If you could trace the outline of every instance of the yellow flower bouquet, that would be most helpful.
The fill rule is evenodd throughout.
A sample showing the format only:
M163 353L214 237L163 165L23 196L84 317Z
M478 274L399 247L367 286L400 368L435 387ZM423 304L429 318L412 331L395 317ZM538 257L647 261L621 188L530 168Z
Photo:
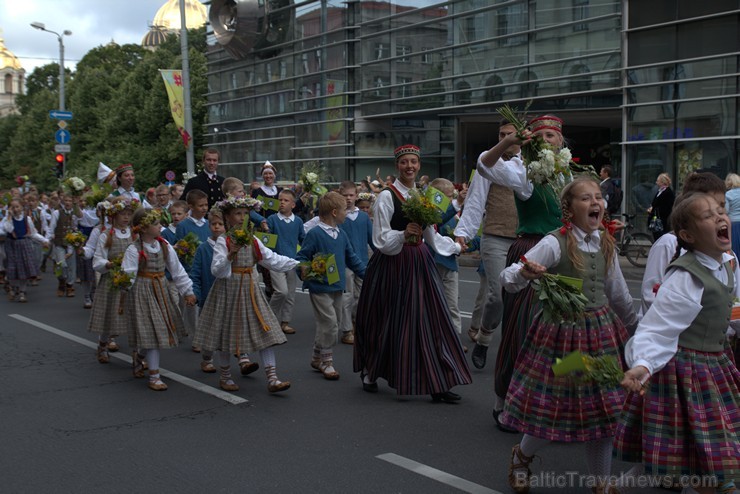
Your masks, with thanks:
M84 246L87 240L87 237L79 231L71 231L64 235L64 240L68 245L74 247L72 248L78 249Z

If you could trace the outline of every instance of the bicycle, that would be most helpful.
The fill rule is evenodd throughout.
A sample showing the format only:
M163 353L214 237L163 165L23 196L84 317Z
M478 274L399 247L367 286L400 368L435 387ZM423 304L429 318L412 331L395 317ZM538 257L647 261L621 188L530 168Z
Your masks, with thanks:
M635 227L632 220L637 216L633 214L621 213L625 220L623 229L621 229L620 238L617 247L619 255L624 255L631 264L637 267L646 267L648 255L653 243L652 236L642 232L634 232Z

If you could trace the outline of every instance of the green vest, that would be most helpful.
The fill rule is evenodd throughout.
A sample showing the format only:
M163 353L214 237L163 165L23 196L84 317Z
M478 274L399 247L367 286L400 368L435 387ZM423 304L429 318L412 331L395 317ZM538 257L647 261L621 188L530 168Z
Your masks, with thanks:
M572 263L567 252L567 236L562 234L557 230L549 233L557 239L560 247L561 253L559 263L550 271L555 274L559 274L583 280L583 293L588 300L585 308L590 309L601 307L607 304L607 300L604 287L606 260L602 250L592 253L585 252L578 250L584 262L584 271L578 270Z
M551 188L546 185L535 184L531 197L528 200L524 201L515 196L515 200L518 216L518 226L516 231L517 235L528 234L535 234L544 235L553 230L561 227L561 211L558 199Z
M728 282L727 286L715 278L707 268L700 263L692 252L688 252L671 263L670 266L685 270L701 282L704 287L701 303L702 309L687 329L680 334L678 344L682 347L704 352L720 352L724 351L727 329L729 325L733 302L734 282L733 270L729 261L724 266L728 275Z

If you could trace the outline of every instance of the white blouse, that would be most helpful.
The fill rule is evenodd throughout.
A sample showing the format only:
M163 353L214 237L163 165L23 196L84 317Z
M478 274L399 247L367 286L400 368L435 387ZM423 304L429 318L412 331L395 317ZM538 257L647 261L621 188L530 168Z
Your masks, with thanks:
M192 282L179 260L176 253L171 245L165 243L168 253L165 262L166 269L170 272L172 279L180 294L184 296L193 295ZM134 282L139 269L139 256L138 243L129 245L125 252L123 259L122 266L123 271L132 276L132 286ZM143 246L146 252L154 254L158 253L162 250L159 241L156 240L151 243L144 243Z
M524 165L521 156L517 155L506 161L501 158L491 167L484 165L480 159L485 152L478 157L476 172L488 180L502 186L512 189L518 198L524 201L528 200L531 196L533 192L533 184L528 180L526 167Z
M39 243L46 243L47 239L40 234L33 225L33 221L30 217L26 217L27 232L25 236ZM2 231L6 233L8 236L14 232L14 226L13 219L19 221L23 219L23 215L14 218L9 214L3 218L2 225Z
M91 231L89 236L83 248L84 258L88 260L93 258L101 232L101 227L94 227Z
M110 231L109 229L99 233L97 242L93 256L93 269L101 274L108 272L107 264L109 261L109 251L105 245ZM114 233L116 238L124 240L131 237L131 231L128 227L124 229L114 229ZM97 227L93 232L96 230L101 231Z
M640 316L646 314L655 299L654 288L656 284L662 284L666 274L666 270L676 252L677 244L677 239L672 231L661 236L652 246L649 252L641 286L641 294L642 300L640 312ZM682 249L680 254L683 255L686 251Z
M652 375L661 370L677 351L679 336L694 320L702 309L701 300L704 288L698 279L685 270L672 268L661 285L653 303L640 322L634 335L628 342L625 348L625 357L628 367L645 366ZM727 274L723 264L735 257L730 254L723 254L722 263L700 252L695 252L698 261L709 270L716 279L726 284L728 280ZM740 295L740 268L736 264L734 271L735 284L734 297ZM740 326L740 321L731 321L728 335L734 334Z
M259 239L255 238L258 247L262 258L258 264L272 271L283 272L294 270L299 263L297 260L277 254L270 249L263 245ZM221 235L217 240L214 249L214 253L211 267L211 271L214 277L219 278L229 278L231 275L231 262L228 258L228 250L225 237Z
M636 327L638 322L629 290L620 268L618 259L615 253L609 273L604 282L604 291L611 307L630 331ZM558 240L552 235L547 235L525 255L528 261L534 261L548 268L555 266L559 263L562 254ZM526 287L529 282L525 277L521 275L522 263L518 262L501 271L500 280L503 288L510 293L516 292ZM595 231L590 234L590 241L586 243L586 233L573 224L573 232L576 238L578 247L581 251L589 253L600 252L600 231Z
M375 200L373 212L374 216L372 235L373 244L382 253L388 255L396 255L400 253L404 244L404 232L391 229L390 222L394 212L394 204L391 190L382 190ZM423 230L423 240L429 244L433 250L443 256L459 255L461 251L461 246L451 238L438 234L432 224ZM409 188L406 187L397 179L393 185L406 200L409 196Z

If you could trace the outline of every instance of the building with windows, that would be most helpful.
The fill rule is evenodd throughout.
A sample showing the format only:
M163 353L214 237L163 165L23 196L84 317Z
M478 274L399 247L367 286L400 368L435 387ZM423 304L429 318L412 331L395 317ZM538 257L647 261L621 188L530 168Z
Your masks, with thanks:
M436 3L411 0L371 1L212 0L209 15L212 32L208 56L209 124L205 130L208 144L221 150L221 171L251 181L266 159L277 165L282 180L294 180L305 162L321 162L335 179L361 179L381 168L381 175L393 172L392 149L407 142L421 146L424 174L465 180L481 152L496 143L499 118L495 109L506 103L521 109L530 104L528 114L554 113L565 120L565 134L575 157L598 168L611 162L622 177L626 211L642 211L657 174L666 170L678 185L691 169L710 169L722 177L737 169L740 134L738 127L740 39L740 0L691 1L687 0L454 0Z
M16 97L25 92L25 72L19 60L4 44L4 40L0 36L0 117L13 113L17 113L16 102Z

